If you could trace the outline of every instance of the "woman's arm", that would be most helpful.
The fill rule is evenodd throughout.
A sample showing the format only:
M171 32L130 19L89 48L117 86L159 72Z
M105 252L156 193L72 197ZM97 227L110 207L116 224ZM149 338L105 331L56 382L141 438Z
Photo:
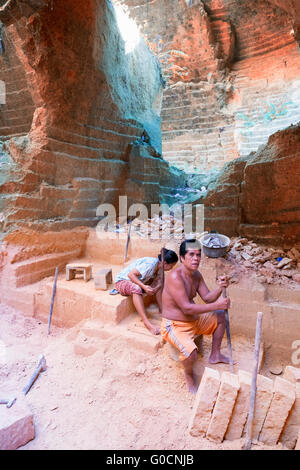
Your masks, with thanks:
M141 273L136 269L134 269L130 272L129 272L128 276L131 281L136 284L144 290L147 294L152 295L155 293L153 288L152 287L145 284L140 280L138 276L141 276Z

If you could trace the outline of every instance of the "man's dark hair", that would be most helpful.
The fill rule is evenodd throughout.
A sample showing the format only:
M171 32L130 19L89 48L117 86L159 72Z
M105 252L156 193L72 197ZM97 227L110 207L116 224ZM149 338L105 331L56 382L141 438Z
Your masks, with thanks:
M178 257L176 253L172 250L169 250L165 248L163 248L164 257L164 261L168 264L172 264L177 262L178 261ZM159 254L158 257L159 261L161 261L161 254Z
M180 246L179 251L180 256L184 258L187 251L192 249L195 250L200 250L201 253L201 246L200 242L196 239L187 239L182 242Z

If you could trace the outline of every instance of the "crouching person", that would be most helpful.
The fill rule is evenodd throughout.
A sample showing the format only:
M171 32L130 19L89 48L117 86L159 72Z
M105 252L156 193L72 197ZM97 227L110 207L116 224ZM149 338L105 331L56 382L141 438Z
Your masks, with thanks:
M175 266L178 260L177 254L173 251L164 248L164 263L162 263L161 254L156 257L146 257L138 259L133 262L119 273L116 277L115 282L115 287L122 296L132 296L132 299L137 312L143 321L145 326L152 334L156 335L160 334L160 328L152 324L148 318L146 312L143 298L143 294L155 295L160 312L162 308L162 270L169 271Z

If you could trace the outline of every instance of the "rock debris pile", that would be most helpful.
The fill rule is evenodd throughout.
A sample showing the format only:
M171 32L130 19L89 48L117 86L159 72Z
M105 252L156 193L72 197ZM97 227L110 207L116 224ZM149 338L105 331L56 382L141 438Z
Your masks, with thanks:
M179 241L193 237L199 239L203 234L199 232L191 232L192 225L185 218L183 220L169 214L164 214L160 216L158 214L151 218L144 219L136 218L131 222L131 233L135 233L142 238L148 238L159 239L157 238L166 239L173 238ZM108 231L114 231L121 233L128 231L129 225L126 220L119 220L119 223L115 226L109 226Z
M291 248L285 248L264 246L257 243L244 237L233 237L223 259L226 260L229 269L234 275L230 276L232 282L238 282L241 273L252 272L256 275L258 281L265 284L291 284L295 285L300 282L300 242ZM174 239L180 243L183 239L192 238L200 239L204 232L191 232L191 224L184 225L185 221L169 214L165 214L146 219L136 218L131 222L131 234L136 234L140 237L166 240ZM121 233L128 233L129 225L126 219L119 221L118 225L110 225L107 230Z
M226 255L227 260L235 264L239 264L243 268L249 269L257 274L257 278L260 282L269 284L274 283L285 284L290 282L295 283L300 283L300 243L289 249L266 247L245 238L236 237L231 239L229 250Z

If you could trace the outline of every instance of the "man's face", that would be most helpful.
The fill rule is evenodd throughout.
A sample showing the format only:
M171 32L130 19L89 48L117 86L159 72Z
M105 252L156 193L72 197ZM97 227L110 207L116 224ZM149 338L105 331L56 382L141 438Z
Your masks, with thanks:
M198 269L200 263L201 257L201 253L200 249L191 249L186 252L185 257L181 257L181 261L184 266L188 269L194 271Z

